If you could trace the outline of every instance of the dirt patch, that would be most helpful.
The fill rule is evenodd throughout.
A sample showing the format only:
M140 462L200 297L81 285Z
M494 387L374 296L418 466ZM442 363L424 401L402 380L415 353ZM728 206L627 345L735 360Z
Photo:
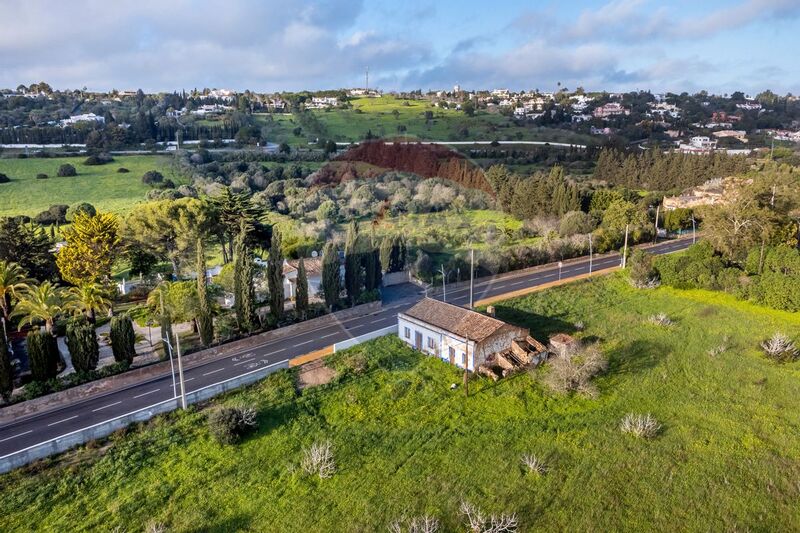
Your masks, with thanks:
M303 366L300 371L297 377L297 388L300 390L310 387L326 384L333 380L337 376L337 372L333 369L325 365L324 360L317 360Z

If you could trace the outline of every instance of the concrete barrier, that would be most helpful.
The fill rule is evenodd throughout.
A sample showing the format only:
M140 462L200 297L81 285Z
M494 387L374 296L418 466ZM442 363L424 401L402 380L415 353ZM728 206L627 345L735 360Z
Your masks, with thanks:
M342 341L333 345L333 353L337 352L379 337L392 334L396 334L398 326L396 324L356 337Z
M173 398L152 405L82 429L74 431L16 452L0 457L0 474L10 471L42 458L63 452L71 448L93 440L105 437L133 423L146 421L157 415L178 409L180 405L180 398ZM193 404L258 381L278 370L288 368L288 359L252 371L234 378L206 386L186 394L187 404Z

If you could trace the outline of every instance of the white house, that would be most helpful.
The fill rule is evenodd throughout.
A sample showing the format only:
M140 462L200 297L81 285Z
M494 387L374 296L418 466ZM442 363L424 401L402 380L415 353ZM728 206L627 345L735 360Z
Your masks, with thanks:
M322 292L322 257L303 258L308 284L308 295L311 299ZM297 277L299 265L299 260L285 260L283 266L283 283L284 299L288 300L292 300L296 297L297 283Z
M72 116L70 118L61 120L60 123L63 126L72 125L76 124L80 122L90 122L105 123L105 117L97 115L93 113L84 114Z
M528 336L528 330L464 308L429 298L425 298L407 311L398 314L398 334L401 340L416 349L438 357L452 364L472 371L485 362L488 356L510 348L514 339Z

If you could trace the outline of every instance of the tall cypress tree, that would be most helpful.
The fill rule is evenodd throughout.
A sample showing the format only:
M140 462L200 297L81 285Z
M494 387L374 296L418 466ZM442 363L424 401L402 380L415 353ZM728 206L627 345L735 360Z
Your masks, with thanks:
M348 228L345 245L345 287L349 303L352 307L359 298L361 291L361 272L362 266L359 254L359 241L358 226L356 221L352 221Z
M295 303L295 310L297 314L301 319L305 319L308 309L308 280L303 258L300 258L298 266L298 270L296 283L297 285Z
M89 323L87 319L83 316L70 320L66 330L66 343L69 350L73 366L77 372L89 372L96 369L99 359L99 346L95 329L93 325Z
M6 402L10 400L13 389L13 383L14 375L13 368L11 364L10 353L3 329L0 326L0 396Z
M111 344L112 351L115 361L131 363L136 354L135 349L136 338L132 320L127 314L112 317L110 324L110 330L109 337Z
M60 358L57 345L56 338L45 331L41 330L29 332L26 339L27 350L31 375L32 379L36 381L46 381L57 376Z
M339 302L341 290L340 271L340 263L338 253L333 243L329 242L325 246L323 251L322 266L322 286L325 303L331 311Z
M252 253L246 243L247 231L246 225L242 222L240 231L237 235L234 244L234 284L235 312L240 331L249 332L255 330L255 302L253 281L254 277L254 269Z
M283 314L284 306L283 281L283 264L284 260L281 249L281 233L274 227L272 235L267 270L268 268L268 285L270 300L270 310L275 319L279 320Z
M204 244L202 237L197 239L197 256L196 260L197 280L197 288L199 304L199 310L197 320L200 339L203 346L209 346L213 341L214 332L213 327L213 321L207 291L206 267Z

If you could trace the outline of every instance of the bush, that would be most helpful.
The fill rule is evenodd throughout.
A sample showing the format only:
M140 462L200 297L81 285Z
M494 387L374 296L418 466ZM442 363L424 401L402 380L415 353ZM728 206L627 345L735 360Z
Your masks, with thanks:
M771 338L761 343L761 346L767 356L768 357L778 362L790 362L796 360L798 356L798 350L789 337L781 333L775 333Z
M7 183L11 181L9 177L5 174L4 173L0 173L0 183Z
M593 397L597 394L596 387L591 383L591 379L608 368L608 362L596 345L584 347L580 346L570 353L565 353L552 357L549 361L549 371L544 378L544 383L554 391L564 393L574 391Z
M50 177L45 173L39 173L36 175L36 179L43 180L43 179L47 179Z
M673 321L664 313L663 312L653 315L649 318L649 322L653 324L661 326L666 327L673 325Z
M108 154L98 154L96 155L91 155L84 161L84 165L92 166L97 165L102 165L107 164L114 161L113 157Z
M73 205L68 208L65 214L65 220L68 222L72 222L79 213L84 213L93 218L97 213L95 207L91 204L84 202Z
M250 407L222 407L212 412L209 418L209 427L212 434L220 444L234 444L240 442L244 435L246 434L257 426L256 412L254 408Z
M336 467L331 442L327 440L323 442L319 441L314 443L309 447L303 450L303 457L301 461L301 467L306 474L311 475L317 475L322 479L330 478L335 473Z
M517 531L518 525L518 520L516 514L487 515L476 506L466 501L462 501L460 507L461 513L465 516L467 531L484 533L488 532L495 533L512 533Z
M538 475L543 475L547 472L547 468L543 461L534 454L525 454L522 459L523 464L530 473Z
M77 176L77 172L74 166L70 164L63 164L58 168L57 175L59 177L70 177Z
M630 268L629 275L629 280L632 286L642 289L647 288L655 288L660 284L658 274L653 265L653 256L650 254L640 249L635 249L631 255L629 261Z
M81 316L70 321L67 326L66 335L66 343L69 351L73 366L77 372L83 373L92 371L96 369L99 359L99 346L95 329L93 325L89 323L85 317Z
M164 176L160 172L152 170L145 173L142 177L142 183L153 186L162 184L164 180Z
M629 413L620 421L620 430L624 433L631 434L638 438L645 438L647 439L655 437L661 429L661 426L656 419L649 414L643 415L638 415Z
M129 173L130 171L130 170L124 167L121 167L117 169L117 173Z
M132 320L127 314L112 317L110 324L110 330L109 337L112 350L115 361L131 363L136 355L135 348L136 340Z
M34 218L35 222L41 225L45 225L62 224L66 222L66 214L69 208L69 206L62 204L55 205L51 205L49 209L38 214Z
M56 377L60 361L60 355L55 337L44 331L32 331L27 334L26 342L30 368L32 379L35 381L44 382Z

